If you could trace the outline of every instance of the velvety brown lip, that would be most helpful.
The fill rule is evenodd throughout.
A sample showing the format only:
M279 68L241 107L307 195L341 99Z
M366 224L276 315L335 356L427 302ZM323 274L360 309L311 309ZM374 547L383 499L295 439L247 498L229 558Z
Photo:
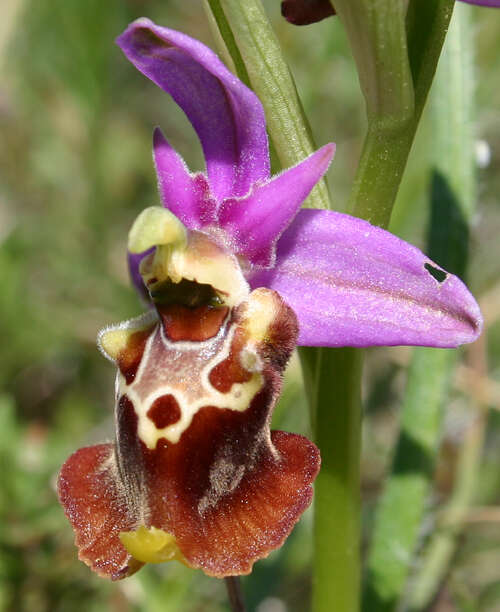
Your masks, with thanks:
M282 387L282 374L296 342L298 331L296 316L277 293L264 287L249 293L245 284L224 304L211 285L190 281L166 281L150 294L159 317L148 328L137 329L144 317L101 333L102 349L115 358L119 369L115 410L116 442L80 449L65 462L58 481L59 498L74 530L80 558L102 576L116 580L130 575L142 565L130 555L153 562L158 558L143 553L150 543L139 542L139 547L130 546L129 534L143 527L146 534L164 532L184 563L215 577L249 574L254 563L282 544L313 497L311 485L320 467L318 448L301 436L269 430L271 414ZM196 246L188 255L196 260L197 248L214 248L222 258L219 248L196 236ZM212 261L206 268L224 283L225 261L221 272Z

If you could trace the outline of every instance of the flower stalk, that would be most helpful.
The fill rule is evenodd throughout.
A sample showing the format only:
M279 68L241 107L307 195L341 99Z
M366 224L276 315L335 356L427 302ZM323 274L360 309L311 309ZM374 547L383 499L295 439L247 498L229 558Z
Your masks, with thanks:
M362 87L367 105L368 130L349 201L351 213L383 227L387 227L411 147L437 64L449 21L453 2L448 1L420 3L410 2L405 20L402 14L403 3L341 2L335 4L339 17L344 21L357 63ZM361 452L361 429L354 424L361 421L359 393L361 358L353 359L349 366L347 353L341 360L347 365L342 374L352 386L348 399L337 406L336 418L337 428L328 427L330 416L327 398L316 399L315 424L317 431L333 430L337 443L341 438L345 442L336 448L333 444L325 459L325 446L318 440L324 464L332 466L332 473L339 477L344 466L358 456L351 471L344 471L344 486L334 500L321 506L326 497L321 495L321 487L329 488L323 471L316 485L316 527L320 524L322 515L350 516L351 529L346 529L340 544L343 548L342 555L335 559L333 551L340 551L336 530L326 527L316 537L315 577L313 607L314 612L327 612L335 600L336 610L348 612L359 609L360 570L359 551L360 538L359 509L359 471L355 472ZM317 388L331 384L333 370L323 370L316 380ZM398 33L387 47L379 32L387 27ZM373 34L368 48L362 48L366 40L367 28ZM388 91L390 98L377 95ZM394 74L394 88L389 81ZM426 25L425 17L433 17ZM406 26L407 38L402 30Z
M405 14L405 3L391 0L372 2L368 0L340 0L335 7L345 26L357 65L362 90L365 96L368 125L361 156L349 200L349 209L353 214L383 227L387 227L419 121L435 71L455 0L410 0Z
M240 580L238 576L229 576L224 579L228 595L228 598L231 609L232 612L245 612L246 608L243 597L242 589Z
M361 403L361 379L363 359L363 349L345 348L315 348L301 347L300 353L307 393L311 405L314 439L321 451L322 467L315 484L314 521L313 611L331 610L334 601L336 610L357 610L359 606L359 580L361 571L359 550L360 538L360 454L362 408Z

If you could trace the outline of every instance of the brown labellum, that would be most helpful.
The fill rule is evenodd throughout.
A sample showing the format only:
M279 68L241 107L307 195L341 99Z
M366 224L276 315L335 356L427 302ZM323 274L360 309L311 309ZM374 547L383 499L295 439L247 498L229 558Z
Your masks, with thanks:
M210 575L220 577L250 573L253 563L281 545L313 497L311 485L320 467L318 448L302 436L269 430L270 417L282 386L282 373L294 347L298 332L296 316L275 291L237 289L246 298L230 307L221 304L216 291L191 281L159 286L156 323L152 314L101 332L100 348L118 364L115 443L83 448L70 457L61 470L58 485L59 498L75 532L80 558L99 574L115 580L130 575L146 561L157 562L175 558Z

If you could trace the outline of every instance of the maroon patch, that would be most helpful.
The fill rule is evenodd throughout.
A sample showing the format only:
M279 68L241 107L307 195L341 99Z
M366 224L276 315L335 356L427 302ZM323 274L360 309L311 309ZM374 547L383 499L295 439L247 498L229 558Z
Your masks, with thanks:
M228 357L213 368L209 375L209 381L215 389L222 393L228 393L234 383L244 383L249 381L253 375L242 367L240 360L240 353L246 342L246 333L242 328L237 328L231 343L230 351Z
M156 305L163 324L163 328L166 335L171 341L205 341L217 335L222 324L227 315L229 308L225 307L221 308L215 308L211 306L203 306L192 308L180 305Z
M144 351L146 343L148 339L155 327L155 325L153 325L148 328L131 334L124 349L119 354L117 360L117 364L128 386L132 383L139 367Z
M162 429L177 422L181 417L181 410L174 396L170 394L166 394L157 398L153 403L147 413L147 415L154 423L158 429Z

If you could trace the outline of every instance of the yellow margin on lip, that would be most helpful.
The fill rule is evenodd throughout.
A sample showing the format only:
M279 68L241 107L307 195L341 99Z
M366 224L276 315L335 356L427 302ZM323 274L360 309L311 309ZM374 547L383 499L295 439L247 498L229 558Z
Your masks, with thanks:
M128 532L121 532L119 535L121 542L134 559L146 563L160 563L177 560L187 566L190 566L179 548L173 535L166 532L153 526L148 528L144 526L140 526L137 530Z

